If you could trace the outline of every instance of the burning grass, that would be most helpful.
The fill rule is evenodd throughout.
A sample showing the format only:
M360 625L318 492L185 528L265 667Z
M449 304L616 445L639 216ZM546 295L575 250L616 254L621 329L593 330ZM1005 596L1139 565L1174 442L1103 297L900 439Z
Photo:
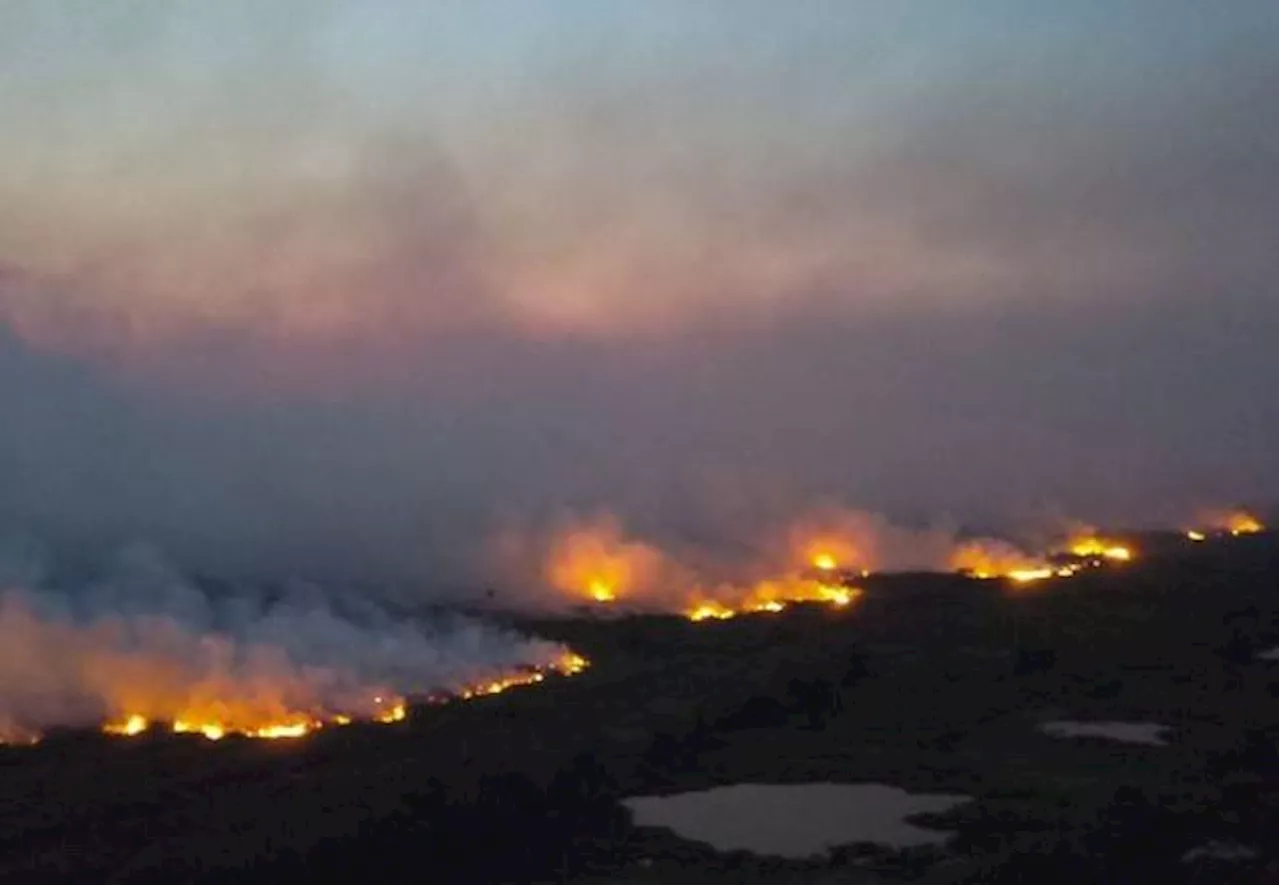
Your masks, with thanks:
M1248 511L1241 509L1212 511L1201 515L1200 526L1184 530L1184 537L1191 542L1200 543L1213 536L1224 536L1237 537L1256 534L1266 531L1266 525Z
M742 591L721 590L739 598L737 602L730 604L715 600L699 600L683 613L692 622L726 620L741 615L778 614L790 605L800 603L820 603L836 608L847 607L864 594L861 588L835 583L839 578L833 577L828 579L796 578L762 582L742 595Z
M851 584L854 575L867 576L857 543L827 526L823 531L791 529L779 551L762 554L759 562L749 564L745 570L755 577L722 580L682 562L651 545L625 538L617 519L603 518L572 524L550 541L542 568L550 586L591 606L612 606L618 602L635 609L677 612L698 623L727 620L740 615L778 613L791 604L803 602L826 604L837 608L848 606L863 592Z
M422 699L466 699L581 671L586 661L558 644L524 636L472 617L442 611L414 618L365 598L339 596L310 585L267 592L250 587L209 591L153 558L134 557L109 565L106 575L87 575L72 583L32 585L0 592L0 741L31 742L50 730L95 728L114 736L129 737L155 731L200 735L212 741L233 735L264 739L287 739L354 722L393 723L405 720L410 702Z
M105 734L124 737L138 736L157 729L178 734L198 734L214 742L230 735L258 739L281 739L300 738L320 729L345 726L358 721L379 724L393 724L408 719L408 701L404 697L374 696L371 700L371 711L362 715L336 712L314 715L296 715L273 721L256 721L228 713L236 705L228 703L217 709L184 711L170 719L153 720L141 713L129 713L104 723L100 729ZM568 677L582 672L590 665L584 657L568 651L551 665L517 671L474 685L462 687L450 694L432 696L427 700L438 703L496 695L513 688L541 684L550 676Z
M1099 558L1119 562L1129 562L1133 557L1133 551L1122 543L1093 535L1087 535L1073 538L1068 546L1069 553L1073 556L1084 559L1095 559Z
M698 623L721 621L743 615L775 613L794 603L820 603L839 608L851 605L862 593L855 581L870 575L871 563L901 562L916 570L953 571L981 580L998 579L1020 587L1073 576L1084 569L1129 564L1138 554L1128 543L1084 527L1059 544L1036 554L999 538L958 539L941 529L905 529L869 515L827 508L813 513L759 540L758 551L749 561L725 563L705 554L680 558L653 545L626 537L618 520L612 517L574 523L550 541L542 569L555 589L593 607L621 602L625 610L677 612Z

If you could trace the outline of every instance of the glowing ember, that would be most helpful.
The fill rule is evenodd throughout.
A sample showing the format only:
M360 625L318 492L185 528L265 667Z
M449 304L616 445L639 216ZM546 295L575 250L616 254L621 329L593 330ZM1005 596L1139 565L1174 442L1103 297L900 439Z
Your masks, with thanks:
M1200 531L1192 530L1185 531L1185 537L1192 542L1202 542L1206 539L1206 535Z
M612 587L606 582L599 580L593 580L589 582L589 593L594 600L601 603L606 603L615 601L616 595Z
M777 613L782 611L786 607L785 603L774 600L770 600L762 602L749 604L744 610L749 613Z

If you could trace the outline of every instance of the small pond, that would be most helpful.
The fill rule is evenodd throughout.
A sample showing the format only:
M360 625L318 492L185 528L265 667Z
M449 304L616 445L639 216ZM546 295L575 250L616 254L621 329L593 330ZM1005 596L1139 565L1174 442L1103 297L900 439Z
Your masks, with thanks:
M950 833L911 824L904 819L924 812L945 812L969 800L969 796L940 794L912 794L895 787L876 784L813 783L788 785L742 784L668 796L637 797L624 800L636 825L668 828L684 839L705 843L720 851L746 850L757 854L799 858L820 854L835 846L857 842L879 843L896 848L945 843Z
M1057 721L1041 724L1041 731L1053 737L1066 738L1086 737L1091 738L1100 738L1119 742L1155 746L1163 746L1167 745L1164 735L1170 730L1170 726L1148 722L1096 721L1089 722L1072 721Z

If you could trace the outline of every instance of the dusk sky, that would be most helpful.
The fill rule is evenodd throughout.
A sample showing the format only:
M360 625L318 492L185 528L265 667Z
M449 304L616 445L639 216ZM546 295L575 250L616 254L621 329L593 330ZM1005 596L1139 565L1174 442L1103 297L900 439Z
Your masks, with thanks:
M149 540L199 568L453 582L484 581L481 541L504 522L607 509L646 533L732 539L746 525L823 500L916 520L940 517L996 528L1048 513L1117 525L1179 525L1199 508L1240 503L1272 509L1277 485L1276 5L1264 2L456 2L17 2L0 6L0 532L71 542Z

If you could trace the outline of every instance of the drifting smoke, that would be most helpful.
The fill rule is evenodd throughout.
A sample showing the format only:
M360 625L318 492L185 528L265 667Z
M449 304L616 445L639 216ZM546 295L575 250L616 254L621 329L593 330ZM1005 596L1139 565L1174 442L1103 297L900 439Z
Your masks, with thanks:
M1250 513L1242 509L1232 509L1230 510L1211 510L1200 515L1199 522L1205 529L1211 532L1223 532L1235 535L1255 534L1265 529L1263 523Z
M544 572L544 579L558 591L573 593L582 588L585 575L585 590L594 601L604 603L616 601L623 595L652 595L661 591L662 586L678 578L679 567L654 546L624 539L619 519L606 514L595 520L569 526L553 537Z
M808 510L790 521L775 523L757 536L715 549L674 544L661 548L652 542L630 537L614 514L563 521L545 533L505 531L496 545L496 559L509 574L541 575L540 591L531 602L536 605L611 607L630 610L681 612L696 620L729 617L738 612L776 611L793 602L822 602L842 607L858 597L857 580L873 572L958 571L979 578L1008 578L1020 583L1073 574L1081 565L1070 562L1050 564L1050 554L1033 554L1003 539L963 537L948 526L904 527L876 514L830 506ZM1128 559L1128 549L1092 534L1074 533L1055 549L1057 557Z
M214 737L236 732L260 736L292 736L326 723L363 719L387 722L404 717L406 698L439 694L463 695L500 690L510 681L537 681L542 669L574 669L583 663L559 645L523 637L453 613L425 619L402 617L367 599L328 594L313 586L297 585L270 592L233 588L207 589L143 548L122 551L104 574L74 577L51 575L30 555L0 565L0 634L0 740L28 740L53 727L86 727L115 722L140 723L161 722Z
M953 529L942 526L912 528L896 525L883 515L831 506L813 510L773 534L786 538L787 562L802 562L816 565L819 558L833 559L841 568L868 571L921 571L936 570L945 566L948 553L955 542L956 534Z
M976 539L959 543L949 558L948 565L952 570L970 573L978 577L996 576L1018 570L1041 568L1042 561L1009 542L996 539Z

